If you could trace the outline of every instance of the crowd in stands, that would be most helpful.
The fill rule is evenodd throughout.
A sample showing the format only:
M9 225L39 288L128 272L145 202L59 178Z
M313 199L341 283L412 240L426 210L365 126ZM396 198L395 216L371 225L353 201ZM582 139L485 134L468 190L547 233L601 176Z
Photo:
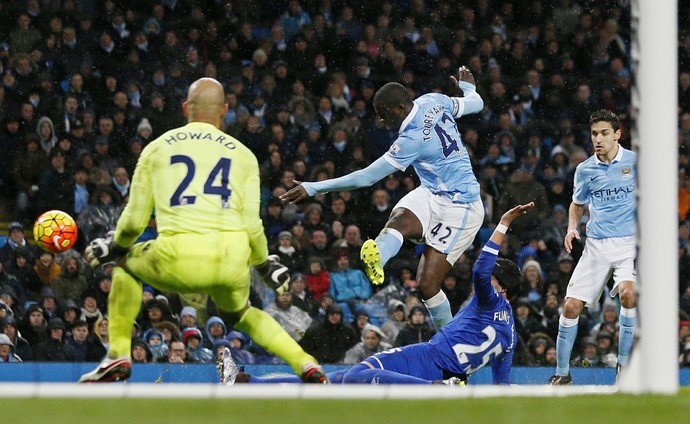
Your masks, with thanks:
M583 244L570 255L563 248L575 167L591 154L588 115L599 108L615 111L623 122L622 145L630 147L631 110L630 7L627 1L559 0L509 1L385 0L197 1L193 0L117 1L29 1L0 3L0 202L11 226L0 251L0 361L100 361L108 346L107 300L113 263L93 270L79 257L88 242L113 230L125 204L137 157L149 142L186 121L180 109L190 83L203 76L214 77L224 85L229 109L223 120L223 129L251 148L261 163L262 216L271 250L293 271L290 292L277 297L254 277L251 302L269 312L305 349L323 363L355 363L376 352L429 339L435 332L417 294L415 276L420 250L408 241L399 255L386 266L386 283L373 287L361 270L359 251L363 240L377 236L397 201L418 184L413 171L395 173L367 190L317 195L301 205L282 204L278 198L298 181L314 181L341 175L366 166L386 151L396 135L376 119L371 100L382 83L399 81L416 97L432 90L460 96L450 78L462 64L471 70L485 104L484 111L457 121L481 187L487 217L474 245L456 264L442 284L454 313L472 296L471 271L475 258L503 212L515 205L535 201L535 209L514 224L499 254L516 261L525 276L519 296L513 303L518 342L514 365L554 366L558 321L568 281ZM279 361L223 322L212 300L204 295L161 293L144 284L144 304L132 334L134 362L210 363L222 347L230 347L237 363L274 363ZM681 33L679 48L679 235L681 315L679 350L682 365L690 365L690 34ZM573 362L578 366L614 366L618 331L616 305L607 298L581 315ZM81 234L76 248L59 255L38 251L29 240L33 218L47 209L62 209L77 218ZM154 215L142 239L156 237Z

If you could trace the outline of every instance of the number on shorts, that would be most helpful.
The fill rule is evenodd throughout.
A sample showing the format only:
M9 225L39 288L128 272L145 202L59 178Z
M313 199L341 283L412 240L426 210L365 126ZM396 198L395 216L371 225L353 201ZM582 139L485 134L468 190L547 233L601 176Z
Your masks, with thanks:
M229 177L231 165L231 159L225 158L221 158L214 167L209 174L204 185L204 194L217 195L221 197L221 208L230 208L229 199L231 195L232 191L229 187ZM180 184L173 194L170 200L171 207L185 205L194 204L196 200L196 196L192 195L183 195L184 191L189 187L195 175L196 167L193 159L185 155L173 155L171 158L171 165L181 163L185 164L187 168L187 172ZM216 185L216 180L220 175L220 183Z
M452 234L452 230L449 226L445 226L445 235L443 235L439 238L438 239L441 243L446 244L446 239ZM437 237L442 227L442 223L438 223L430 232L431 233L433 237Z
M460 152L457 142L457 140L453 139L441 126L437 124L434 128L440 140L442 146L442 150L445 157L450 156L454 152ZM452 121L455 126L454 120L447 114L443 114L443 117L441 118L441 122Z
M487 350L496 339L496 330L490 325L485 327L482 331L487 337L487 340L480 345L474 345L458 343L452 347L455 352L461 365L466 365L469 361L468 355L473 354L478 354L484 352L481 363L478 367L474 368L470 366L465 370L467 374L471 374L486 365L491 359L492 355L497 355L501 353L503 349L501 343L497 343L493 348Z

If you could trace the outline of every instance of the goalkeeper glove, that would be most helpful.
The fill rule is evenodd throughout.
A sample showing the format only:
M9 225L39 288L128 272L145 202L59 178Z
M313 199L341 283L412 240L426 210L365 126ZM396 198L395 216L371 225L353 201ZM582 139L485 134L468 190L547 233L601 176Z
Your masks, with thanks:
M128 248L123 248L117 245L114 240L114 231L109 231L106 238L97 238L91 241L85 250L86 259L93 268L97 268L101 264L109 262L115 262L122 257L128 252Z
M288 291L289 287L290 277L288 268L279 262L278 262L278 255L269 255L265 262L255 267L261 276L265 284L270 287L279 295L280 295Z

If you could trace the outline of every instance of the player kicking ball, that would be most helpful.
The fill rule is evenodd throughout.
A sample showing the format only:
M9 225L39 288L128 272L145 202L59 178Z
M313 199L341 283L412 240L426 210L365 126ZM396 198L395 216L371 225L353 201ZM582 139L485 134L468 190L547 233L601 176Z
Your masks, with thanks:
M491 365L494 384L510 384L510 374L516 338L512 309L509 301L518 289L522 276L520 270L512 261L498 257L499 248L511 223L533 207L534 202L524 205L519 205L506 212L481 252L473 268L473 280L475 295L461 311L428 342L415 344L378 353L347 370L328 374L330 382L348 384L437 384L462 385L468 376L487 365ZM265 378L250 376L240 372L228 351L223 357L222 382L229 385L238 382L262 383L297 382L297 378L289 376Z

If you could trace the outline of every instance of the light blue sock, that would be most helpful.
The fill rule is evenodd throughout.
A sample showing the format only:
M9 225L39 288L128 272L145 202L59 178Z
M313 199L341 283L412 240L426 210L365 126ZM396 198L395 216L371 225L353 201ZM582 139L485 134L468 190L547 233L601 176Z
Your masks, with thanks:
M621 307L619 319L619 336L618 363L624 366L627 364L632 347L635 333L636 319L636 308L627 308Z
M376 237L375 241L379 249L382 266L386 264L390 259L398 253L403 243L404 239L401 233L394 229L385 229Z
M561 315L559 322L559 330L556 343L557 353L557 360L556 375L565 376L569 374L570 360L573 347L577 334L579 318L571 319Z
M423 301L428 311L437 330L439 330L447 324L452 318L450 304L443 290L438 293L429 299Z

